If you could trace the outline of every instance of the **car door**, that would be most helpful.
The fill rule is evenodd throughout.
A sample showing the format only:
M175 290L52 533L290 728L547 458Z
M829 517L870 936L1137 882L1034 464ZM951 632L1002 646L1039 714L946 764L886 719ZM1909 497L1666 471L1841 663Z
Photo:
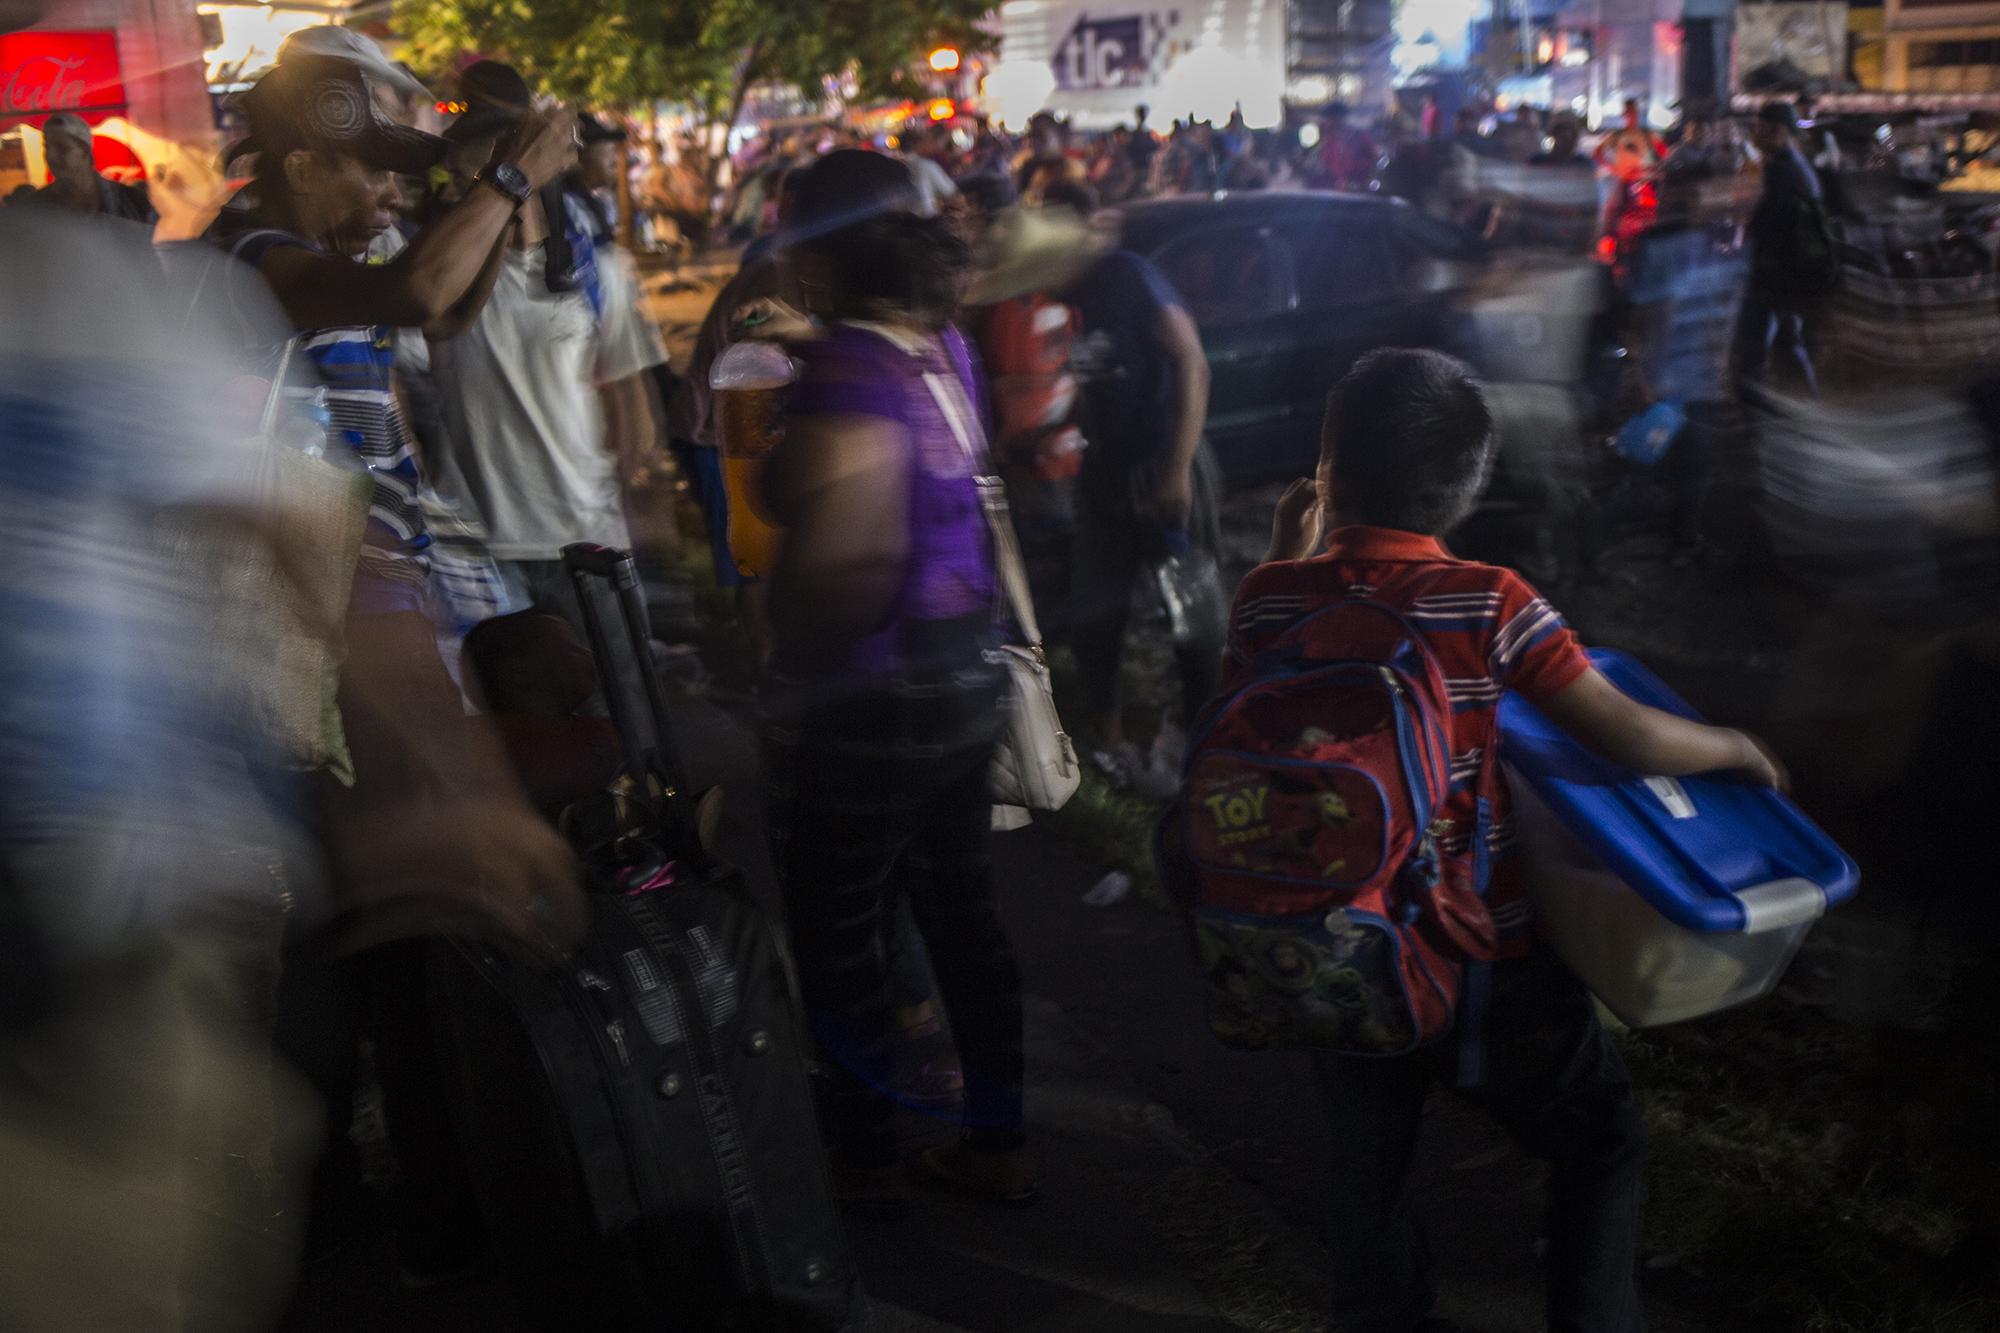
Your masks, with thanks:
M1292 283L1288 253L1273 227L1256 222L1230 221L1189 228L1153 246L1150 256L1176 290L1200 330L1212 377L1206 430L1226 481L1233 484L1270 474L1272 444L1283 439L1281 424L1287 415L1287 349L1294 336L1285 325Z
M1417 264L1394 226L1397 209L1375 205L1333 205L1321 217L1287 226L1283 236L1297 280L1291 298L1297 335L1290 348L1289 377L1293 414L1313 428L1300 434L1313 442L1311 451L1301 446L1296 461L1303 467L1317 460L1318 427L1328 389L1364 354L1383 347L1434 345L1437 337L1435 304L1423 293L1412 291L1408 280Z

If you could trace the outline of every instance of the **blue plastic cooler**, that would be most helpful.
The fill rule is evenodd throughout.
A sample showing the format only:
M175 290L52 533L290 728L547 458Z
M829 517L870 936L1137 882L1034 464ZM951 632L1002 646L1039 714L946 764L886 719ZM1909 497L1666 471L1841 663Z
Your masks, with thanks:
M1859 875L1854 862L1783 795L1726 779L1640 777L1618 770L1588 752L1526 701L1510 694L1501 703L1502 756L1514 798L1531 893L1552 944L1619 1019L1637 1028L1700 1016L1759 998L1775 986L1814 921L1854 893ZM1691 718L1695 712L1647 669L1621 653L1593 649L1591 659L1614 685L1640 702Z

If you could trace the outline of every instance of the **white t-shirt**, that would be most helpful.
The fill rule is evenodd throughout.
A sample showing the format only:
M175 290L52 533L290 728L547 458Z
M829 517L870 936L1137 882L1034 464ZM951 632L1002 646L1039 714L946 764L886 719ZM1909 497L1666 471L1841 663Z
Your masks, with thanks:
M509 251L490 300L471 330L432 349L452 435L451 455L441 473L441 489L471 506L485 525L490 553L502 560L554 560L566 544L582 541L629 547L615 460L608 450L597 389L665 360L658 336L635 306L635 284L621 277L616 255L599 255L604 311L599 318L583 291L552 293L546 286L544 250Z
M610 383L667 362L669 357L657 324L645 311L643 284L632 256L622 247L612 244L599 244L595 253L606 319L599 332L604 343L600 383ZM624 317L612 319L612 311L624 311Z

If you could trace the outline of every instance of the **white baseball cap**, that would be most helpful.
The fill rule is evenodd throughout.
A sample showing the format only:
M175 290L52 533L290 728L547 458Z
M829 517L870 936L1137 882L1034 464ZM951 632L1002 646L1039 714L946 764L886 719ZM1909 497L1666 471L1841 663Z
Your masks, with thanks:
M355 64L372 80L379 80L404 95L428 98L430 93L411 73L389 60L378 45L364 34L344 26L325 24L299 29L287 35L278 47L277 57L280 64L293 55L319 55L343 60Z

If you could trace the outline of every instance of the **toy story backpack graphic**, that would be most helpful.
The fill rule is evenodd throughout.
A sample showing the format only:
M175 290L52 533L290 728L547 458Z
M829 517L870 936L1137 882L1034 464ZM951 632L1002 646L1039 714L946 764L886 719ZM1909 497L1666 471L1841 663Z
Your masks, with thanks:
M1177 826L1179 886L1203 973L1209 1023L1222 1042L1240 1048L1309 1047L1353 1054L1391 1055L1409 1051L1450 1030L1467 962L1491 956L1495 930L1470 876L1446 865L1436 846L1450 826L1440 814L1449 791L1449 701L1439 667L1420 636L1390 608L1355 599L1313 610L1281 631L1257 656L1255 679L1211 706L1191 743L1180 800L1169 822Z

